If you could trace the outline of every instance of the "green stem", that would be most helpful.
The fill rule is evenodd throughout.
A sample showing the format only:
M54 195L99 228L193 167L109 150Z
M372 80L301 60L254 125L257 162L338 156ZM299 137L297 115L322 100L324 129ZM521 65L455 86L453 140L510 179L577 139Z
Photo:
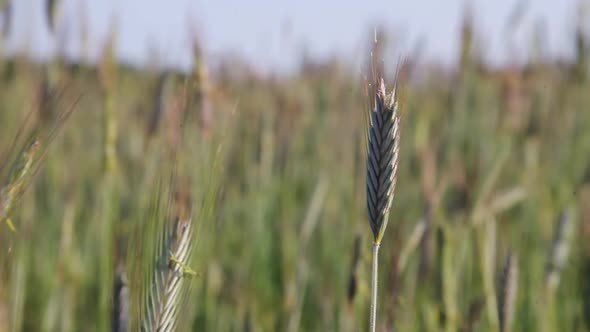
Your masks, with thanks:
M370 318L370 325L369 332L376 332L376 316L377 306L378 284L378 255L380 244L381 243L373 242L372 269L372 274L371 295Z

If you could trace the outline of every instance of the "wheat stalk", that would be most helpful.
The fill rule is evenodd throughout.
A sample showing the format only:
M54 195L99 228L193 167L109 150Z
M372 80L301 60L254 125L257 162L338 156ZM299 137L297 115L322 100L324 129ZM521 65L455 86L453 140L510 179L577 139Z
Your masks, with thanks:
M45 13L48 25L49 28L52 33L55 33L56 28L57 14L58 0L46 0L45 7Z
M7 38L10 34L11 30L11 24L13 17L13 5L12 1L0 1L0 17L2 17L3 21L1 28L0 26L1 31L0 32L3 38Z
M157 79L153 103L154 107L149 121L148 130L148 137L154 136L158 130L160 126L161 120L166 107L165 102L166 92L166 84L169 80L170 74L166 71L165 71L159 75Z
M550 254L546 270L546 281L548 289L552 291L558 287L561 274L566 265L569 253L569 248L574 228L574 223L573 212L570 210L565 210L560 215L559 222L555 231Z
M510 253L507 258L504 266L500 280L500 286L498 296L498 309L500 328L500 332L510 332L515 310L515 306L518 288L518 260L516 254Z
M400 133L399 124L400 120L395 97L395 87L389 96L386 92L384 82L382 78L376 94L375 105L370 115L367 150L368 150L367 163L367 201L368 217L373 236L372 275L372 284L370 318L370 331L375 331L376 325L378 254L380 245L387 223L389 212L392 204L396 182L396 173L398 164Z
M127 280L124 272L120 271L117 274L115 281L113 298L114 298L113 312L112 323L112 332L128 332L129 306L129 289Z
M357 293L358 284L357 277L357 272L360 259L361 251L361 238L358 234L355 238L349 274L347 297L348 303L351 304L354 302L355 297Z

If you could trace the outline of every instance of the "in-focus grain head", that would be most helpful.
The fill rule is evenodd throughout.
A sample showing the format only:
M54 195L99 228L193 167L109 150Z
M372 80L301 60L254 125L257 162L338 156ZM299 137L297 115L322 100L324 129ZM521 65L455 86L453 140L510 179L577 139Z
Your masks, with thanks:
M367 149L368 153L367 160L367 202L369 221L373 234L375 243L380 243L386 227L390 208L392 204L396 182L396 173L398 164L400 135L400 118L394 88L391 94L387 95L384 82L382 79L376 94L375 104L369 116L368 142Z

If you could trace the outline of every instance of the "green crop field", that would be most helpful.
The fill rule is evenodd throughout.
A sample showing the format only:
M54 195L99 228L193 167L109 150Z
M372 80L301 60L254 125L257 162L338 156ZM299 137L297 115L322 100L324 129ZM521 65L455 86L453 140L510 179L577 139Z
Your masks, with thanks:
M225 60L214 69L196 51L194 72L182 73L133 68L116 62L108 51L97 65L73 64L59 58L41 65L22 57L0 58L0 331L165 331L173 327L180 331L366 331L369 326L372 234L367 209L367 134L377 78L382 75L389 92L397 81L400 141L395 190L379 253L376 331L590 331L590 88L587 41L579 35L577 58L568 63L532 58L526 65L497 69L483 65L464 31L462 58L456 66L445 71L406 59L387 59L369 42L365 53L381 60L361 73L341 59L318 62L303 60L299 70L290 75L260 75L242 64Z

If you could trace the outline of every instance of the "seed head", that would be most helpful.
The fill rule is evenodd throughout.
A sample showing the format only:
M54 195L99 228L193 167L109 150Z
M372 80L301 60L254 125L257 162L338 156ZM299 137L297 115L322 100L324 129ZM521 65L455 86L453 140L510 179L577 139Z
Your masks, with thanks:
M396 183L396 174L398 163L400 135L400 120L394 88L390 95L386 93L384 81L382 79L375 98L375 105L369 116L368 149L367 166L367 202L369 221L374 237L374 243L380 243L386 227L390 208L393 200Z

